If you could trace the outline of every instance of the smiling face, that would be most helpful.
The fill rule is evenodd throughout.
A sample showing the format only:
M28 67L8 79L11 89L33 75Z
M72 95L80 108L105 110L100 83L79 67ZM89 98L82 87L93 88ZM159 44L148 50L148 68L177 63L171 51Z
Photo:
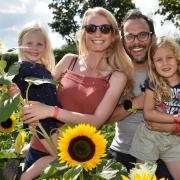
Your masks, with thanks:
M45 49L45 39L41 32L39 31L31 31L33 32L29 32L24 35L22 39L22 45L23 47L27 47L22 50L23 55L26 60L36 62L41 61L41 59L43 56Z
M178 83L178 76L177 72L178 66L177 58L175 57L174 53L170 48L166 47L159 47L156 51L153 57L153 62L156 70L159 75L165 78L170 82L177 81Z
M86 43L86 44L88 51L98 52L102 52L106 51L106 49L110 46L112 37L111 32L111 30L109 33L105 33L101 32L99 27L97 27L96 31L91 33L90 33L86 31L85 37ZM97 26L104 25L110 25L110 24L104 16L98 14L94 14L96 15L90 16L87 20L87 25L92 24Z
M134 62L139 63L144 63L147 59L147 55L150 44L152 40L152 35L148 35L150 36L144 41L140 41L136 36L133 42L127 42L124 37L123 40L124 46L125 48L127 53ZM136 35L142 32L150 32L149 26L148 25L146 21L142 18L138 19L130 19L125 22L124 27L124 35L130 34L135 35Z

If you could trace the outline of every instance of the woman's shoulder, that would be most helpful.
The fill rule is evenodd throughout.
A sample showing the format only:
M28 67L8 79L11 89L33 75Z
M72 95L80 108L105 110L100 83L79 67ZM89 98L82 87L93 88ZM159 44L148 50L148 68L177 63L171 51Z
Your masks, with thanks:
M63 59L66 60L70 60L74 58L78 58L78 55L77 54L67 53L69 54L65 54L62 59L63 61Z
M122 71L116 71L118 70L112 72L112 76L115 78L120 78L127 79L127 75Z

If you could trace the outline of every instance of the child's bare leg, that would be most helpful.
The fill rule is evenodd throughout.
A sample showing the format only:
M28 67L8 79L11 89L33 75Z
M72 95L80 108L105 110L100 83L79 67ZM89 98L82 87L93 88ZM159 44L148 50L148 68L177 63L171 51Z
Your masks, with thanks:
M49 163L50 163L57 158L53 157L54 156L45 156L39 159L30 167L22 174L20 180L32 180L36 178L36 177L40 175L43 169L43 168L47 167Z
M180 178L180 160L176 161L166 162L165 163L169 171L175 180L179 180Z
M47 139L40 139L40 141L46 149L49 154L50 154L49 156L45 156L39 159L30 167L22 174L20 180L31 180L35 178L40 175L43 169L43 168L47 167L49 163L50 163L57 158L57 154L51 147L46 140ZM58 134L57 133L53 133L53 135L51 137L53 143L54 143L56 149L57 143Z

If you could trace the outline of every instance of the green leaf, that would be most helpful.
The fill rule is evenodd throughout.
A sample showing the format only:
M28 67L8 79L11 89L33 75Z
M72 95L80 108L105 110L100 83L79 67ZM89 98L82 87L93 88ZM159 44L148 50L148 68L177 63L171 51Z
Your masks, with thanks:
M28 77L24 79L26 80L25 81L32 84L39 85L46 83L57 85L57 82L51 79L43 79L32 77Z
M0 84L7 85L9 85L11 83L11 79L7 78L9 77L4 76L0 76Z
M18 105L20 101L20 96L19 94L12 97L9 97L9 98L0 103L0 122L4 122L5 121L9 118L12 113L18 109Z
M16 153L12 152L0 152L0 159L4 159L5 158L9 159L12 158L17 158L17 157Z
M93 175L100 178L98 179L113 180L119 179L120 175L122 174L127 175L127 171L125 167L123 165L116 161L112 159L103 159L101 164L97 166L95 175Z
M83 171L83 167L80 165L77 166L72 168L67 171L63 176L64 179L67 180L72 179L73 180L77 180L80 175Z
M40 177L36 180L47 179L51 178L49 177L54 177L54 178L56 177L62 179L63 174L70 168L65 164L62 164L61 162L61 165L57 159L55 160L52 162L51 162L49 166L45 168L43 172L42 172Z
M3 74L4 72L5 67L6 69L7 63L5 60L1 59L0 62L0 74Z
M14 76L18 74L19 72L20 64L15 63L17 64L12 64L9 68L8 73L7 71L7 76Z

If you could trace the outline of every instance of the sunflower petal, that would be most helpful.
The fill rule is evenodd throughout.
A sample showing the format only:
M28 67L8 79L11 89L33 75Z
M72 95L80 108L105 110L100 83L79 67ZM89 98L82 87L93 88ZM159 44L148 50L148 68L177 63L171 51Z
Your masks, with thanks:
M24 146L25 139L26 135L26 133L23 129L22 131L20 131L16 138L15 143L15 151L17 154L18 155L19 155L21 151Z

